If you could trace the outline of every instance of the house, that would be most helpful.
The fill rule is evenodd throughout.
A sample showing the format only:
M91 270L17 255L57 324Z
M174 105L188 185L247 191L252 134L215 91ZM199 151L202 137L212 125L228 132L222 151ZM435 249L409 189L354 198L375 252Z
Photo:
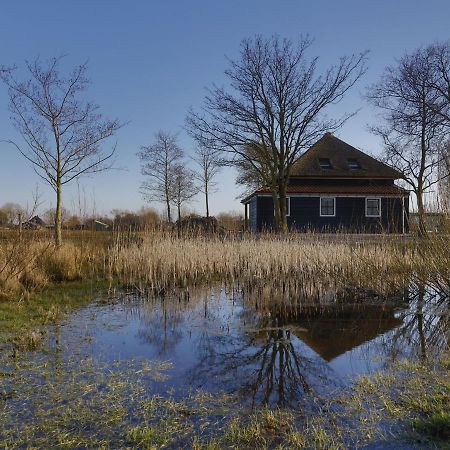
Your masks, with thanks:
M287 189L286 207L289 230L328 232L340 231L362 233L404 233L408 231L409 206L409 193L395 184L395 180L400 179L402 174L392 168L337 138L330 133L326 134L301 156L292 168ZM275 226L274 208L271 192L267 187L262 187L243 199L247 228L253 231L272 230Z
M21 224L23 229L28 230L35 230L47 227L46 223L38 216L37 215L26 221Z

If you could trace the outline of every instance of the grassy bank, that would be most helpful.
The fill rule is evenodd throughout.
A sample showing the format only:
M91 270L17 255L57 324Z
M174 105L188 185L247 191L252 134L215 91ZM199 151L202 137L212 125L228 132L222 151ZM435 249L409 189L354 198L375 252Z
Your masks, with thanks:
M25 350L37 347L45 333L45 325L51 324L61 320L72 310L89 304L99 295L105 295L110 287L110 282L86 280L50 284L41 290L23 295L17 300L0 299L0 349L12 346L17 350Z
M37 363L17 363L12 367L6 367L0 375L0 447L5 448L35 447L40 448L192 448L196 449L247 448L314 448L333 449L356 448L372 443L380 448L384 442L397 443L406 448L448 448L450 389L448 356L432 366L412 363L397 366L389 371L361 379L354 390L342 393L335 398L316 398L317 410L313 413L304 411L300 404L296 410L259 408L250 410L239 405L238 399L226 394L212 395L202 391L194 391L182 400L176 400L169 392L162 396L155 391L157 383L164 379L167 365L148 361L127 361L126 365L114 364L104 367L91 359L60 361L52 355L48 360ZM28 406L17 410L17 403Z

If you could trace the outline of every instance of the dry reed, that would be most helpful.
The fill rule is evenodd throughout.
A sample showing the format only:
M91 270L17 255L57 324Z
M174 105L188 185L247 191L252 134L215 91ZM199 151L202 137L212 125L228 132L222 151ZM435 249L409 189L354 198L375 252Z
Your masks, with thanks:
M380 292L392 291L404 287L413 274L434 272L436 279L448 279L449 249L441 244L434 244L443 250L437 259L427 245L421 250L415 245L380 238L375 243L359 242L353 237L327 241L319 236L307 236L291 235L282 237L266 236L221 239L212 237L183 237L152 235L142 243L113 249L110 262L114 275L124 282L154 289L165 289L170 287L213 282L217 280L231 282L249 282L254 284L312 286L315 291L333 289L346 286L360 287ZM434 263L430 265L428 259L433 259Z
M305 294L324 294L328 291L351 287L367 289L380 293L389 293L403 288L413 279L432 283L441 289L448 289L450 282L450 253L447 236L437 236L425 241L405 240L400 237L390 238L381 236L368 242L357 236L336 236L332 239L318 235L252 235L220 237L214 236L177 236L173 234L156 232L138 235L102 235L99 241L68 241L59 249L46 239L0 240L0 293L30 290L42 287L49 282L97 278L117 279L122 283L144 290L164 291L172 288L220 282L278 286L284 291L304 289Z

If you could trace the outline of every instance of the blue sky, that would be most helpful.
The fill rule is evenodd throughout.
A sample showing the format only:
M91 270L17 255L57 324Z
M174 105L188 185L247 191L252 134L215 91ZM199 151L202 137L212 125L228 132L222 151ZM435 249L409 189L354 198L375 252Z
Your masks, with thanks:
M227 66L226 56L233 58L238 54L240 40L256 34L269 35L275 34L295 40L307 33L315 40L310 52L311 57L318 55L323 66L334 63L340 56L369 49L370 53L368 74L331 114L359 110L358 115L350 120L337 135L351 144L376 155L381 151L380 144L367 130L367 125L376 121L375 113L362 97L365 87L377 80L386 65L391 64L404 53L437 40L450 40L450 4L449 0L433 1L361 1L228 0L150 1L80 0L73 2L52 0L3 2L0 15L0 64L23 66L23 61L40 55L43 59L64 54L67 68L88 59L91 84L88 98L100 105L105 116L116 117L129 124L117 133L117 165L123 169L79 180L80 189L89 204L89 209L101 214L107 214L114 208L134 210L145 204L139 193L139 186L142 180L136 153L140 145L151 143L155 132L161 129L179 133L179 143L189 155L195 146L183 130L185 116L189 107L200 107L207 85L224 83L223 71ZM54 205L53 194L39 179L26 161L9 146L0 142L0 205L8 201L26 204L38 182L43 193L42 210ZM240 209L233 171L227 168L219 178L219 191L212 198L211 213ZM20 139L10 122L5 87L0 85L0 139ZM78 202L77 187L75 183L64 192L65 206L70 208ZM203 213L203 203L201 198L190 207Z

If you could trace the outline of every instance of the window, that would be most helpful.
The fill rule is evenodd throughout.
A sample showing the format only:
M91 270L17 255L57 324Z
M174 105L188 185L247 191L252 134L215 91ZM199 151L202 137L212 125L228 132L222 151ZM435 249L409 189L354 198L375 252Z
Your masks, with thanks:
M333 197L321 197L320 200L320 216L323 217L334 217L335 215L335 198Z
M379 198L366 198L366 217L380 217L381 215L381 199Z
M319 164L321 169L332 169L332 166L330 160L327 158L319 158Z
M361 166L358 160L353 158L350 158L347 160L349 168L353 170L361 169Z
M290 197L286 197L286 216L290 216ZM274 209L274 217L275 215L275 207Z

